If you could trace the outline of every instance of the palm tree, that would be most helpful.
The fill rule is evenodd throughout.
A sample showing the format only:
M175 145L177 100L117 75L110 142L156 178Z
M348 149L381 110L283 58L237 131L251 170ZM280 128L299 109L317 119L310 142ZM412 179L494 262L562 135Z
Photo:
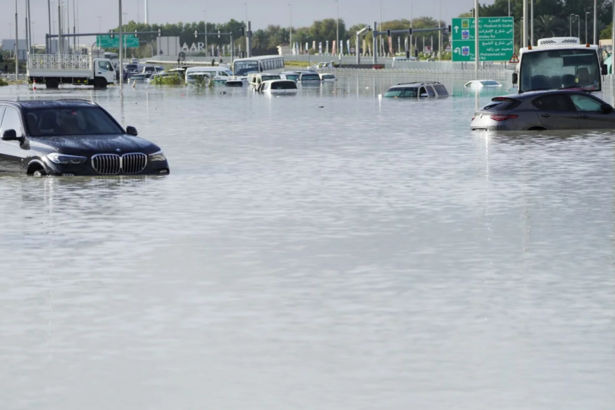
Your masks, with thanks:
M541 38L551 37L555 37L562 34L565 30L564 26L559 18L552 15L540 15L536 20L534 24L535 34L536 39Z
M254 50L258 50L260 55L260 53L263 49L267 49L268 43L268 37L264 30L260 29L253 33L252 40L252 46Z

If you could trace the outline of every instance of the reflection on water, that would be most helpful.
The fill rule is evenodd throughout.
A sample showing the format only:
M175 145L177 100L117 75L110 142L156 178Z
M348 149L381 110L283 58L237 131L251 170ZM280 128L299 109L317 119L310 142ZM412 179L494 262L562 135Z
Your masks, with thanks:
M35 97L93 98L117 118L163 148L174 172L166 178L32 178L9 176L0 177L0 250L3 258L0 279L0 379L3 409L83 409L179 409L206 408L243 409L411 409L611 409L615 406L612 343L615 337L613 134L586 132L518 134L470 133L469 122L476 105L484 105L492 95L475 95L425 101L379 100L350 80L302 90L294 97L269 97L241 89L204 89L140 87L118 91L36 91ZM31 92L9 88L0 97L30 98Z

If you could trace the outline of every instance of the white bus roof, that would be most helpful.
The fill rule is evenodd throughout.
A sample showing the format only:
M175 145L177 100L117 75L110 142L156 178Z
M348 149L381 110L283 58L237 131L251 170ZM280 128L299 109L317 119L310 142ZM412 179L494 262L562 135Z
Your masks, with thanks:
M579 38L575 37L554 37L550 38L538 39L538 45L531 47L525 47L521 48L520 53L522 54L528 52L537 51L552 50L556 50L564 48L571 49L588 49L597 50L599 46L595 45L581 44Z
M283 59L283 56L277 55L267 55L265 56L260 56L241 58L234 59L233 62L238 61L255 61L266 60L270 59L279 58Z

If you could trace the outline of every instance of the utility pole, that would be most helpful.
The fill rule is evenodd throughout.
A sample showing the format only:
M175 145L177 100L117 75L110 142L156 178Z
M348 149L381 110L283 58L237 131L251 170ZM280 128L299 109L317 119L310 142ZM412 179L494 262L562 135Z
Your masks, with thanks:
M479 1L475 0L475 71L478 71L479 67L480 60L479 39ZM524 0L525 3L528 0Z
M204 39L205 55L207 58L208 54L208 43L207 39L208 37L207 35L208 31L207 26L207 14L206 10L203 10L205 14L204 28L205 34Z
M48 34L52 34L51 12L51 5L50 0L48 0L48 14L49 26L49 30ZM49 38L47 39L46 48L46 53L49 54L51 53L51 39Z
M19 71L19 67L18 65L19 57L18 50L19 52L18 43L18 7L17 0L15 0L15 40L16 38L15 47L15 79L17 82Z
M585 42L586 44L589 43L588 34L588 28L587 17L590 12L585 12Z
M341 50L339 42L339 0L336 0L336 47L337 47L336 51L337 51L339 56L339 60L341 60Z
M123 90L123 52L122 54L123 48L123 38L122 15L122 0L119 0L119 64L119 74L120 92L124 91Z
M597 45L597 0L594 0L594 5L593 24L593 44Z
M527 25L528 19L528 5L527 0L523 0L523 24L522 31L523 29L522 42L522 47L527 47L528 41L527 35L528 35Z
M530 20L530 45L534 46L533 45L537 42L535 42L534 33L534 0L531 0Z
M442 31L443 30L438 30L438 48L439 46L438 53L438 61L441 61L442 49ZM441 20L442 0L440 0L439 3L439 11L438 28L440 29L441 27Z

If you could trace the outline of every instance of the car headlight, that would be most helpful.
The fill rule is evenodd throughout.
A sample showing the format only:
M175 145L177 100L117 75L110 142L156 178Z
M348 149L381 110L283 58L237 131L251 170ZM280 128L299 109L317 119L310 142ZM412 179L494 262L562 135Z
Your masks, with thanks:
M51 153L46 156L50 161L56 164L72 164L70 165L78 164L82 164L87 161L87 157L79 156L68 155L59 153Z
M149 155L149 161L153 162L166 161L166 158L163 152L161 151L160 151L150 154Z

